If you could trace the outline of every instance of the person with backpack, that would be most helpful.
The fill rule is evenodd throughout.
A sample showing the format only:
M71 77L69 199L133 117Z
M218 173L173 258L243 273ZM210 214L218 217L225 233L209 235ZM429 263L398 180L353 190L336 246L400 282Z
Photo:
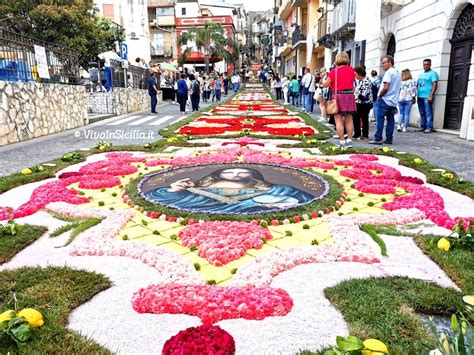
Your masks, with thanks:
M369 138L369 113L372 108L373 104L372 84L366 76L366 69L362 66L356 66L354 70L356 77L356 84L354 92L356 101L357 113L355 114L353 123L354 127L354 134L353 139L363 140ZM362 125L362 133L361 130L361 123Z
M188 96L188 86L186 80L186 74L182 73L180 78L177 83L177 100L180 106L180 112L183 116L186 112L186 103Z
M189 74L189 78L191 81L190 97L192 106L192 111L195 112L199 111L199 106L201 90L200 87L200 81L196 78L194 74Z

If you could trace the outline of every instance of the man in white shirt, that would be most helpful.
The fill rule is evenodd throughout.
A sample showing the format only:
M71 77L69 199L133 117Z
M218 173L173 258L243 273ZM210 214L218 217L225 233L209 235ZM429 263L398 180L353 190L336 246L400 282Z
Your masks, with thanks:
M373 139L367 143L372 144L393 144L393 134L395 126L394 116L398 111L397 109L402 76L394 66L394 57L387 55L382 58L381 62L382 66L385 71L377 98L377 117L376 132ZM386 128L386 137L385 141L382 141L382 137L385 117L387 121Z
M110 47L108 51L100 54L97 56L101 59L104 60L104 75L105 85L104 85L107 91L108 91L112 88L113 84L113 69L111 66L111 60L119 60L121 59L114 48Z
M305 74L302 79L303 90L302 92L303 98L304 112L309 113L310 113L311 109L311 103L312 97L311 92L312 92L314 96L315 86L315 80L313 76L310 71L310 68L306 68L305 73Z

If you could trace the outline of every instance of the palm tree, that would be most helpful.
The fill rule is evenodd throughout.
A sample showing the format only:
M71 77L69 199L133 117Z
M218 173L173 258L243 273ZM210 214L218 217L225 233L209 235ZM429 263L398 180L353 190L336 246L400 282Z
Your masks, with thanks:
M232 56L235 54L233 49L231 54L228 49L229 43L225 36L225 30L220 24L216 24L208 20L202 27L193 27L187 32L181 34L178 40L178 44L181 46L188 45L189 42L194 42L198 51L204 54L205 68L206 75L209 73L209 66L210 58L222 58L232 62L233 60ZM192 47L187 47L182 53L178 60L180 64L183 64L190 55L193 49Z

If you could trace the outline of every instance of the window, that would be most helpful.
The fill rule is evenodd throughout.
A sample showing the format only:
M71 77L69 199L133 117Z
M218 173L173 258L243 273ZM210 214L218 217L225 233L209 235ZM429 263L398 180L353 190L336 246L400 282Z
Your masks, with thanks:
M174 14L174 8L170 7L166 7L162 8L157 8L156 11L156 16L173 16Z
M155 54L158 55L163 55L164 53L164 38L163 33L159 32L155 34Z
M112 4L103 4L103 16L113 20L114 18L114 5Z
M181 15L186 15L186 8L184 7L182 8L181 9Z

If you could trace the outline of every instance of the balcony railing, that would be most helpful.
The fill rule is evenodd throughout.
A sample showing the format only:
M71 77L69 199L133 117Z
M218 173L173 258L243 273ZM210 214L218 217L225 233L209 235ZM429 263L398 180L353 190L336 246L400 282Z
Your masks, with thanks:
M355 11L356 5L355 7L356 0L346 0L335 7L334 11L334 15L332 25L332 33L336 35L338 32L343 31L349 29L355 29L355 15L356 17Z
M319 18L318 23L318 41L324 37L328 34L328 12L326 12Z

